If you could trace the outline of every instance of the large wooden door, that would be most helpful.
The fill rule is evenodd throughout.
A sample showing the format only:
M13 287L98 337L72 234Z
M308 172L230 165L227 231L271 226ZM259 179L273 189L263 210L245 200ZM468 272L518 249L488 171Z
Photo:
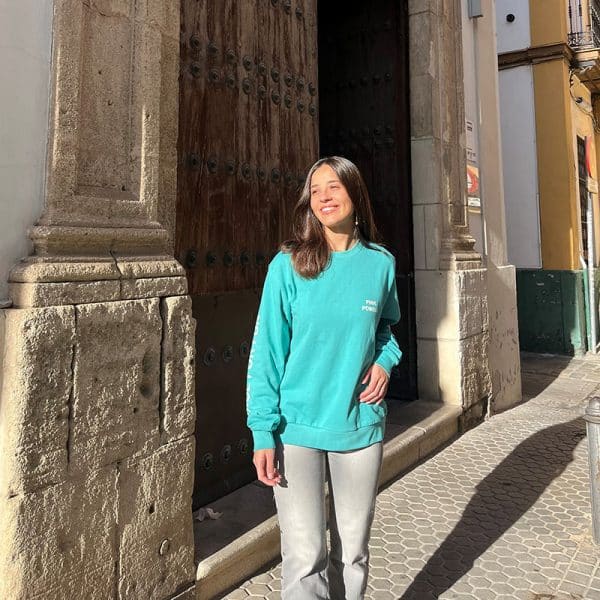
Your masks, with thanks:
M396 257L398 293L402 315L401 321L393 330L403 351L403 358L399 366L393 370L388 395L393 398L413 399L417 396L414 310L412 212L410 196L408 60L407 21L407 3L396 0L346 0L343 4L324 1L319 2L319 78L321 155L337 154L347 157L358 166L365 179L373 205L376 223L385 243Z
M196 399L197 404L194 509L253 479L250 433L245 426L245 380L249 347L261 288L268 263L281 241L289 236L291 212L307 170L318 156L316 0L182 0L178 183L176 234L176 256L186 268L197 326Z

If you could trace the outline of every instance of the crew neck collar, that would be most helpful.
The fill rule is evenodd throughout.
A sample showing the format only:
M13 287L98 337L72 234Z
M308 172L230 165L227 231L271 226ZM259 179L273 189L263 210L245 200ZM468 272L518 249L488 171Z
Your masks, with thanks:
M357 239L353 246L347 250L341 251L330 251L332 257L343 257L350 256L354 254L360 250L363 246L363 245L360 239Z

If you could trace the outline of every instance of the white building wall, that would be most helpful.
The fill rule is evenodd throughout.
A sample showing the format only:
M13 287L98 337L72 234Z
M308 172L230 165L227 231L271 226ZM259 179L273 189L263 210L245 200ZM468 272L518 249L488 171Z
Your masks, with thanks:
M479 145L481 115L479 113L479 105L478 88L480 84L478 71L479 67L477 60L476 39L477 20L468 18L468 1L462 1L462 32L465 114L466 120L473 126L472 135L467 134L468 160L470 157L470 162L479 168L481 178L486 176L481 170L481 155ZM485 241L484 221L481 207L468 206L468 219L469 231L475 240L475 250L485 257L487 253ZM482 182L480 182L480 198L483 190Z
M465 95L465 116L473 125L474 133L467 142L467 161L479 168L481 208L477 208L476 198L471 199L469 210L469 232L476 240L475 248L481 252L484 258L488 318L488 331L487 358L492 385L488 408L489 414L510 407L521 400L521 384L516 293L516 274L507 252L508 240L503 186L499 89L496 40L497 36L494 0L481 0L481 16L469 18L468 0L463 0L462 34Z
M53 0L0 0L0 303L6 298L8 273L16 261L30 253L31 246L26 232L39 217L43 206L46 146L48 131L49 81L50 73L52 18Z
M533 76L531 66L526 65L500 71L499 77L500 87L500 108L504 185L507 223L508 251L509 262L520 268L542 268L540 237L535 118Z
M496 0L497 51L501 53L529 48L531 44L530 27L529 0ZM508 15L514 15L514 21L510 22L507 18Z

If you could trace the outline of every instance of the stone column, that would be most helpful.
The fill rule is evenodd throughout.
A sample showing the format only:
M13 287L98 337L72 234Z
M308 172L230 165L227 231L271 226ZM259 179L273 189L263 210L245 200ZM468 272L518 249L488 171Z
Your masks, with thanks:
M194 327L184 271L172 256L176 190L179 39L179 2L158 0L54 0L52 88L45 211L30 234L36 252L13 269L9 284L13 307L0 312L0 536L0 597L7 600L26 598L79 598L152 599L194 598L192 507L195 405L193 390Z
M474 251L474 240L469 233L466 210L466 160L460 0L409 0L411 119L411 136L414 238L415 242L415 281L419 390L421 397L461 405L467 411L482 412L490 391L489 371L487 358L488 324L486 285L486 272L479 254Z

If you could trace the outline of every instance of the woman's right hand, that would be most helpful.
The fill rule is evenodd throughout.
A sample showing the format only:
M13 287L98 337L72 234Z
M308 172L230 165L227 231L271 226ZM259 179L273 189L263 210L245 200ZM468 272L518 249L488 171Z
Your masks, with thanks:
M257 472L258 479L265 484L272 487L280 483L281 479L280 475L275 467L275 449L262 449L254 452L253 462Z

